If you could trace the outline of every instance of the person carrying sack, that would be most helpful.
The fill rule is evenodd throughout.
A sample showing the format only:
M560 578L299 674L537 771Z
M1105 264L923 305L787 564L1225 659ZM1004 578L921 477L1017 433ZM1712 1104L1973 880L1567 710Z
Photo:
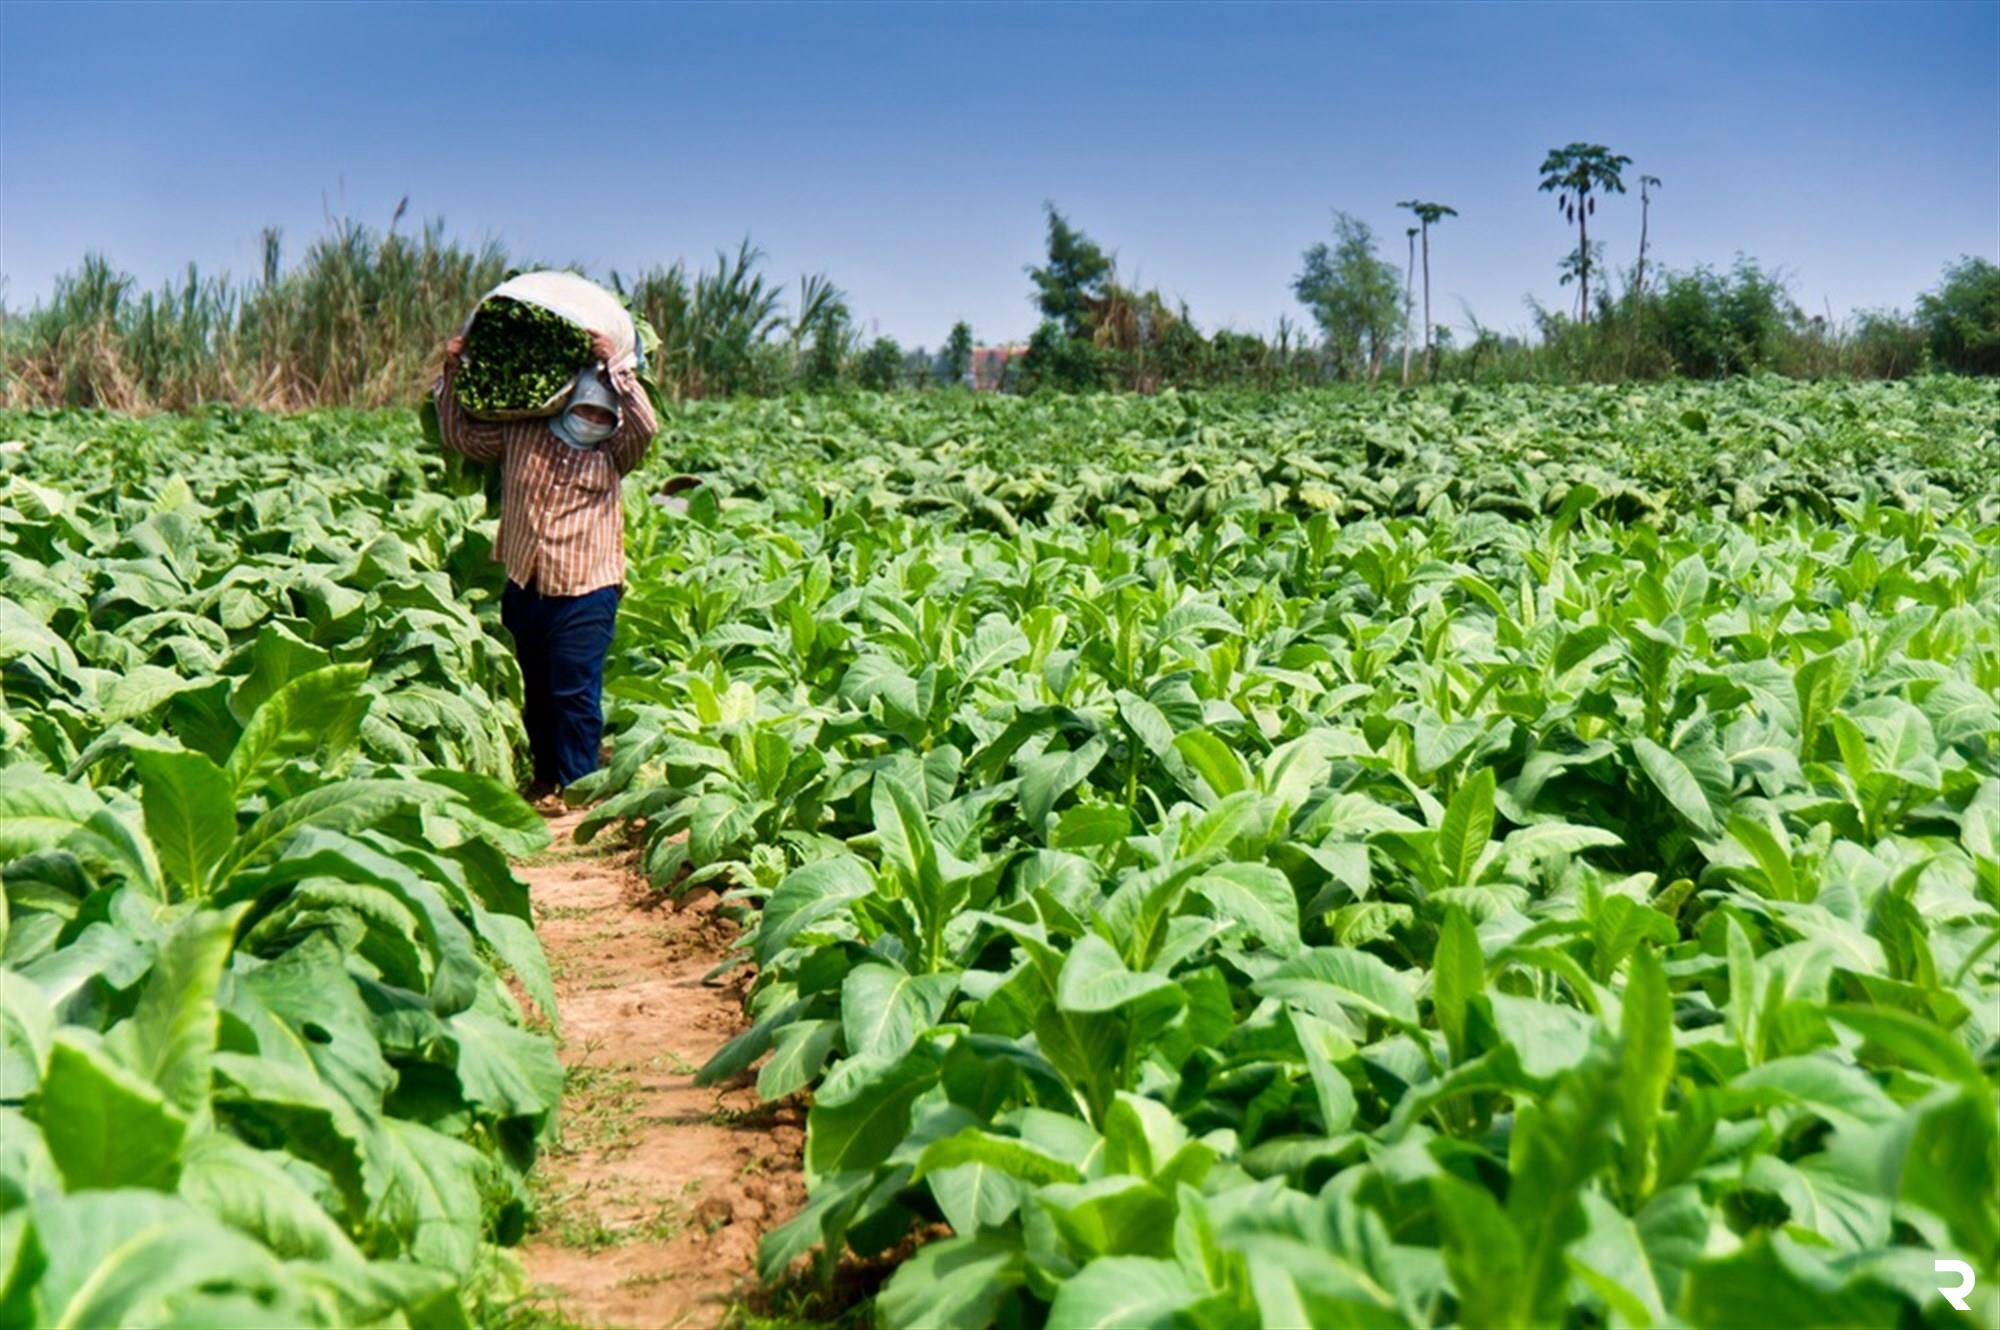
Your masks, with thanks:
M464 331L447 342L443 371L432 390L443 444L474 462L502 464L502 506L493 557L506 568L501 621L514 640L524 684L523 720L533 754L533 782L528 794L546 813L559 806L560 791L598 768L603 730L602 681L625 577L620 479L639 464L659 426L654 408L636 374L636 352L595 329L591 334L594 362L579 373L559 411L552 416L507 420L480 420L463 409L454 390L465 347Z

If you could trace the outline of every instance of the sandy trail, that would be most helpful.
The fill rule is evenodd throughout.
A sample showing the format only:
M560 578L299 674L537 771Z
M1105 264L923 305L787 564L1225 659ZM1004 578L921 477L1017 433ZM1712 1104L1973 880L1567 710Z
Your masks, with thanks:
M629 854L605 854L572 840L580 811L553 819L551 853L516 869L530 885L536 925L553 968L562 1025L562 1058L570 1073L563 1104L561 1141L537 1166L538 1219L521 1256L541 1307L571 1323L642 1328L716 1326L752 1284L757 1239L801 1206L802 1115L795 1106L759 1108L751 1090L694 1086L693 1072L743 1027L741 975L723 986L703 985L702 978L724 957L736 928L714 913L715 896L702 891L676 909L633 872Z

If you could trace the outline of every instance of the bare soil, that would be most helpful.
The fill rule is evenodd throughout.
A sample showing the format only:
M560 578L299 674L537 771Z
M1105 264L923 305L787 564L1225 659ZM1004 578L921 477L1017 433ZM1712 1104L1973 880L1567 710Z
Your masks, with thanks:
M748 1087L696 1087L693 1074L720 1046L744 1028L741 1002L748 971L733 971L729 981L703 983L726 956L736 927L716 913L717 897L703 890L676 906L642 881L627 853L601 853L572 839L580 811L552 818L553 850L516 868L530 886L536 925L554 972L567 1083L559 1144L537 1165L538 1218L521 1255L540 1310L561 1323L642 1328L718 1326L752 1289L758 1239L804 1204L800 1165L804 1117L796 1106L760 1106Z

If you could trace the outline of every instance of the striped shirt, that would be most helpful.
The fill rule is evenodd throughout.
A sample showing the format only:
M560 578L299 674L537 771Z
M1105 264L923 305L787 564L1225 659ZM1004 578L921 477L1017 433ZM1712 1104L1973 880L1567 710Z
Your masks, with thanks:
M623 514L620 481L642 458L659 425L652 405L629 364L610 371L610 381L622 405L620 429L596 450L573 448L552 433L545 418L490 423L473 418L459 405L453 390L457 366L449 367L432 388L442 436L446 446L476 462L502 464L502 509L493 558L503 564L509 581L548 596L573 596L624 583Z

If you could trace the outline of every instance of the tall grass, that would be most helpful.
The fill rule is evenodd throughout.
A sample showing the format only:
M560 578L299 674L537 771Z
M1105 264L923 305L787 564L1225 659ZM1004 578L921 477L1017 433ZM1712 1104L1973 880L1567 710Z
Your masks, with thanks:
M474 250L446 238L436 222L411 235L344 220L312 243L297 266L283 269L278 232L264 231L262 272L251 282L201 274L194 266L156 291L144 291L100 255L87 256L78 270L59 279L50 302L8 322L4 331L4 396L9 406L56 405L134 410L183 409L214 400L284 411L319 405L379 406L409 400L421 392L435 366L436 350L481 295L504 278L507 264L497 245Z
M262 271L254 281L236 281L189 270L152 292L95 253L57 282L52 298L23 315L0 317L0 396L9 407L63 406L175 411L214 401L285 411L317 406L375 407L410 402L424 393L435 372L438 352L479 298L515 269L498 245L469 250L432 222L414 236L342 220L309 247L296 266L283 266L278 233L264 231ZM650 374L673 397L728 396L837 385L857 350L846 298L823 274L803 277L789 313L786 292L762 271L763 255L747 240L695 273L679 262L609 281L662 337Z
M782 292L758 270L763 255L745 239L734 254L718 253L715 269L689 275L684 262L646 270L628 282L614 273L612 283L661 336L660 363L654 370L658 379L674 396L726 396L765 389L777 367L772 352L785 325Z

